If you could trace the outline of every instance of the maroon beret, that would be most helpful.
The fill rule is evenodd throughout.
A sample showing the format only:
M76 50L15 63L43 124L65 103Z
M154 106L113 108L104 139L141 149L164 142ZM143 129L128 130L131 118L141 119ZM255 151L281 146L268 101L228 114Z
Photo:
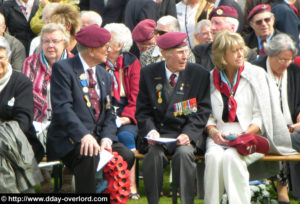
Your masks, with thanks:
M82 28L76 33L75 38L78 42L84 46L89 47L95 48L96 47L100 47L104 45L108 42L110 41L111 36L110 32L105 29L100 27L100 26L93 24L95 25L92 25L86 26Z
M140 21L135 27L132 32L132 36L134 41L137 42L142 42L148 40L150 40L154 35L154 30L156 27L156 23L154 20L150 19L147 19Z
M162 49L166 49L182 47L187 45L187 40L186 42L187 35L186 33L174 32L169 32L161 36L157 39L157 43L158 47Z
M250 134L244 134L240 136L236 139L232 141L230 141L228 145L232 147L235 147L240 154L243 155L247 155L251 154L255 152L266 154L269 152L270 147L269 143L267 139L261 136L248 133Z
M256 6L249 12L247 19L248 19L249 22L253 16L261 12L270 11L271 11L271 6L268 4L260 4Z
M228 6L220 6L218 7L213 9L210 14L209 17L209 19L213 19L211 18L217 16L230 17L238 19L238 14L235 8Z

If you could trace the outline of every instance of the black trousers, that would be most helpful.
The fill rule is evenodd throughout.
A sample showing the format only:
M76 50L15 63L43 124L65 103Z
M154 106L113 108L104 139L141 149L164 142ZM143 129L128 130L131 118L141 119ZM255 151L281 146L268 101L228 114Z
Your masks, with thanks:
M75 178L75 185L76 193L95 193L96 189L96 171L99 160L99 156L91 156L93 157L88 156L80 155L80 148L81 144L79 142L72 151L62 158L63 163L74 172ZM128 164L129 171L133 165L134 161L134 156L133 152L120 143L114 143L112 146L112 152L118 152Z

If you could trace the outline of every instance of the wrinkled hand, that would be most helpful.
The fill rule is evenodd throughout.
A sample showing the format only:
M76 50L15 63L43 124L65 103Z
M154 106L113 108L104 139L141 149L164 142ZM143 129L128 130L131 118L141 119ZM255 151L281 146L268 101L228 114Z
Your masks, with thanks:
M96 156L97 156L100 150L100 147L97 141L91 134L86 134L81 140L80 156L81 155L87 156L89 155L91 157L95 155Z
M100 152L102 152L104 148L105 149L111 150L112 149L111 144L108 140L104 139L102 139L100 147Z
M215 132L211 135L213 136L211 136L215 143L221 145L228 145L229 141L230 140L227 140L224 138L225 134L218 131Z
M300 129L300 122L298 123L296 123L289 126L289 130L291 134L292 133L299 129Z
M188 135L183 133L181 134L177 137L177 143L175 144L180 145L187 145L185 146L190 145L190 140Z
M155 139L160 138L160 134L155 130L156 131L152 131L147 137L151 139ZM155 141L148 140L148 144L153 145L157 144L156 143Z

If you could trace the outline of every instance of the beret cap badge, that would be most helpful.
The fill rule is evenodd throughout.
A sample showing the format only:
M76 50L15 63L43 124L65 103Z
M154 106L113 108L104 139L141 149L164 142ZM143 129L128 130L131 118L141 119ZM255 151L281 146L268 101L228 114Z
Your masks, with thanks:
M219 9L216 11L217 15L222 15L223 14L223 10L221 9Z

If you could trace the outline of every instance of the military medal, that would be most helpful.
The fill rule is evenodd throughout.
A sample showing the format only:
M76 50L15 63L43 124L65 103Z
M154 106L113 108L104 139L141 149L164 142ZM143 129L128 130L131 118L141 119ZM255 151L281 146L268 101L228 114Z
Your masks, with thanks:
M181 83L180 91L183 91L184 83Z
M83 87L83 89L82 89L84 93L88 93L88 91L89 91L87 87Z
M79 76L79 78L81 81L86 80L86 75L87 74L83 73Z
M162 84L157 84L155 88L156 88L156 91L160 91L162 88Z
M88 107L91 107L91 104L89 99L87 95L84 95L84 98Z
M197 112L197 103L196 98L192 98L191 100L190 98L191 107L192 105L192 110L193 112Z
M174 110L173 114L176 118L178 114L178 113L177 109L178 111L177 106L177 104L174 104L173 106Z
M161 92L159 90L158 95L158 102L160 105L163 101L161 97Z

